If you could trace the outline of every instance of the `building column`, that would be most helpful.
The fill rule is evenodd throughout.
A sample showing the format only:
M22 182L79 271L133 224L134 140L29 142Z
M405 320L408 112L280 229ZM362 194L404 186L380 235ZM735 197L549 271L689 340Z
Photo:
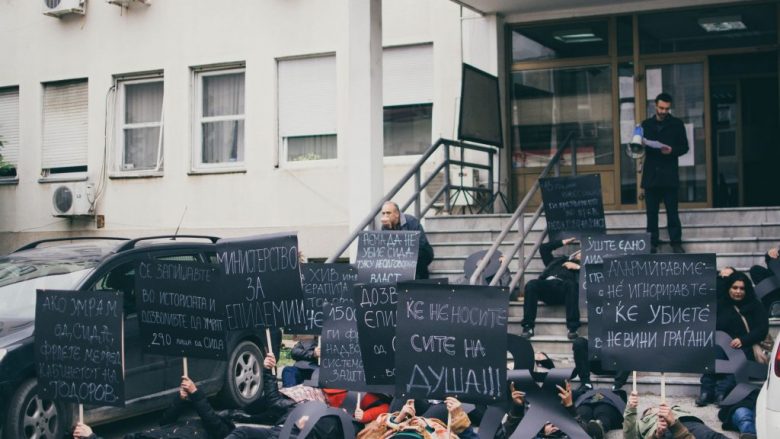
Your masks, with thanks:
M340 67L339 71L344 73L339 80L341 90L345 91L345 97L342 101L343 123L339 123L340 131L343 135L339 142L345 154L348 178L349 231L354 230L384 194L383 183L383 107L382 84L382 0L347 0L347 29L343 34L347 40L341 45L346 49L346 53L338 53Z

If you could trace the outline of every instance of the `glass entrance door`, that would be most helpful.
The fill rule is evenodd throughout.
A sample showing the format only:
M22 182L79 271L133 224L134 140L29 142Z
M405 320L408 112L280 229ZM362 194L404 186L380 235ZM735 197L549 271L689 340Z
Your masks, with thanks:
M645 63L644 68L646 118L655 115L654 98L663 91L673 96L672 115L682 120L685 126L688 138L689 152L679 158L679 174L680 178L679 199L683 207L711 206L711 186L709 182L709 154L707 130L708 125L706 109L707 69L706 60L692 62L661 64ZM641 176L637 179L641 181Z

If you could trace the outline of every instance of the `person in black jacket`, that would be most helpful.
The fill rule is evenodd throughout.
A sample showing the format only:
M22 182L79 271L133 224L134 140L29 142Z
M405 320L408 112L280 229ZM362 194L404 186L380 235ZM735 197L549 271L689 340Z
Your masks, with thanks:
M546 268L538 278L527 283L524 296L524 313L522 322L523 330L522 337L529 338L533 336L537 311L537 301L541 300L549 305L555 305L566 304L566 323L568 330L568 339L573 340L578 336L577 331L580 325L580 319L578 295L578 278L580 255L580 251L576 251L570 256L554 256L552 251L563 246L576 243L576 238L571 238L545 243L540 248L540 253Z
M420 231L419 250L416 271L416 279L429 279L428 265L434 260L434 250L428 241L424 230L418 219L411 215L400 212L399 206L394 202L388 201L382 206L381 215L382 230Z
M641 186L644 190L646 206L647 230L651 235L651 251L655 253L659 244L658 216L661 200L666 208L668 229L672 248L675 253L684 253L681 243L682 228L678 212L678 189L679 185L678 158L688 152L689 148L687 136L683 122L671 115L672 97L666 93L660 93L655 100L655 115L642 122L642 126L646 153L643 166Z
M315 336L299 336L299 340L293 347L291 351L291 358L297 362L293 365L284 367L282 371L282 387L291 387L301 383L305 380L311 378L313 371L319 367L320 349L318 345L318 338Z
M182 376L179 392L175 397L171 405L164 413L159 422L160 427L145 433L134 433L126 435L125 439L132 439L136 437L184 437L195 438L206 437L210 439L223 439L235 429L235 425L230 420L215 413L204 394L198 390L194 382L188 376ZM74 439L100 439L87 424L78 423L74 430L73 435ZM187 412L189 408L193 408L199 416L199 422L179 421L180 416Z
M780 257L780 246L776 246L769 249L765 255L765 266L757 265L752 266L749 271L751 278L756 286L766 279L775 276L775 275L769 267L770 263ZM770 317L780 317L780 288L767 292L761 299Z
M741 349L749 360L755 360L752 346L764 340L769 330L768 318L763 306L756 296L750 279L743 272L735 271L727 277L725 283L729 288L725 291L720 291L717 306L716 330L723 331L732 337L731 348L736 349ZM704 374L701 378L701 393L696 402L696 406L704 406L714 401L720 402L736 383L732 374ZM725 358L724 354L720 352L721 358Z

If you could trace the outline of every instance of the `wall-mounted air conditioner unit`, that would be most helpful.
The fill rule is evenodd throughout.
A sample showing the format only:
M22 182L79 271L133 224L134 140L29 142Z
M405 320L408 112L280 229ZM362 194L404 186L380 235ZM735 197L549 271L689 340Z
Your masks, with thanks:
M77 14L84 15L85 13L86 0L43 0L43 14L55 17L60 17L67 14Z
M105 0L110 4L117 5L126 8L137 5L141 5L150 6L152 1L153 0Z
M52 188L51 194L52 208L52 215L62 217L85 215L92 215L91 208L95 196L93 183L79 182L69 183L55 184Z

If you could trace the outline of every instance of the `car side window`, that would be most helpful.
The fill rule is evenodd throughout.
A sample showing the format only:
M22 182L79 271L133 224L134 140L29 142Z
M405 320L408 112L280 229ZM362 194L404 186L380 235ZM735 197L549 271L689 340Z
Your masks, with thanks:
M136 263L126 263L114 268L96 282L95 287L95 291L115 291L123 293L124 303L124 312L126 317L136 312L135 291L135 271Z
M164 256L154 256L154 259L166 261L191 262L199 262L197 255L166 255Z

